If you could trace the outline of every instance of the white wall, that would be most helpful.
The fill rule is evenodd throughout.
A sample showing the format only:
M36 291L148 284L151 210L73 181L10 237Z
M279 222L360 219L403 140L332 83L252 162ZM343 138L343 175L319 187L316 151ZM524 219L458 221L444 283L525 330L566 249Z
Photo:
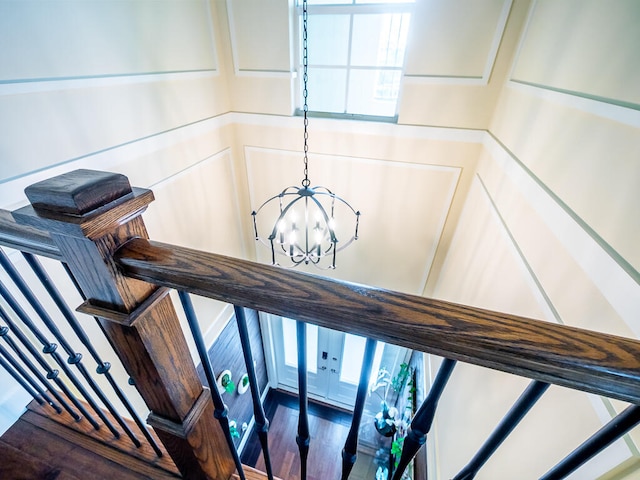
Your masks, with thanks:
M503 88L465 208L437 282L430 294L445 299L629 337L639 336L640 295L637 242L640 237L638 141L640 137L637 94L638 56L633 39L640 14L637 2L560 2L540 0L531 4L510 74ZM478 479L537 477L542 474L625 407L623 403L560 388L552 387L479 474ZM437 467L434 478L450 478L466 464L527 384L521 379L468 366L458 366L442 399L435 434L430 437L430 454ZM573 478L638 478L638 434L634 431L576 472ZM622 463L630 469L621 474L616 467Z

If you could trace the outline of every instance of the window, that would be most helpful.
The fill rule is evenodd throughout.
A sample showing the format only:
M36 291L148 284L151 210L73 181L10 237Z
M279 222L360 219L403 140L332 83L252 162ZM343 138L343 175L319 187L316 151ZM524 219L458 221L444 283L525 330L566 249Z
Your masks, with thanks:
M400 87L413 0L309 0L308 15L309 111L339 114L350 114L383 117L395 117ZM299 34L302 39L302 8L299 4ZM302 72L302 42L299 40L299 71ZM299 75L301 92L303 78Z

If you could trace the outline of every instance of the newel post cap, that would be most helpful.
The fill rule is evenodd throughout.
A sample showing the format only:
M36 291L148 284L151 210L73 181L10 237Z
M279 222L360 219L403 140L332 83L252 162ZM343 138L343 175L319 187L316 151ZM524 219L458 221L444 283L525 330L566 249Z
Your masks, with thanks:
M25 194L36 211L43 211L57 212L75 215L83 215L127 195L132 193L132 189L126 176L120 174L84 169L79 169L44 180L26 187Z
M13 215L17 223L29 225L52 232L97 238L114 227L124 223L143 212L153 199L153 194L150 190L131 187L128 178L121 174L83 169L78 169L38 182L27 187L24 192L32 205L14 211Z

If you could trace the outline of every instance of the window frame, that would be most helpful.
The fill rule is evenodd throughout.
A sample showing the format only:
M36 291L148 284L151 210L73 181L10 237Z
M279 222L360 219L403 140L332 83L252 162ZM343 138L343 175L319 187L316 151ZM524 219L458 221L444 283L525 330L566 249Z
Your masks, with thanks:
M417 0L408 0L401 2L356 3L358 0L353 0L347 4L309 5L307 9L309 17L313 15L349 15L349 39L347 65L314 65L310 62L309 67L346 70L345 87L344 112L330 112L311 110L307 112L308 117L347 119L351 119L389 123L397 123L399 107L403 88L403 79L405 75L407 52L406 46L400 67L351 65L351 54L353 35L354 15L398 13L411 15L412 20ZM382 70L400 72L400 81L398 95L396 99L394 115L385 116L347 112L349 96L349 85L350 75L353 70L368 71L378 71ZM301 0L297 0L294 6L294 44L293 53L295 60L297 79L294 83L295 115L302 116L302 77L303 73L302 58L302 37L301 39L303 9Z

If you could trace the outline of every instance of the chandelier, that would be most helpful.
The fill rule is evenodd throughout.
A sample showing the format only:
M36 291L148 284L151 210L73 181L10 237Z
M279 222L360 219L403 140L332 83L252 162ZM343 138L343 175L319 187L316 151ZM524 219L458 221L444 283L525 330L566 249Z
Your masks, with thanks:
M344 200L325 187L319 186L312 187L308 174L308 81L307 0L303 1L303 74L304 162L302 187L290 186L267 200L257 210L252 212L255 238L271 248L272 265L280 265L276 258L287 258L288 266L295 267L302 264L311 264L320 268L334 269L336 265L336 253L345 248L358 238L358 229L360 212L355 210ZM275 213L279 213L266 240L259 234L257 216L263 210L273 209L273 204L277 205ZM346 232L349 238L338 246L339 236ZM326 256L329 260L329 265L324 267L320 263ZM336 218L339 214L346 214L350 219L348 223L344 217ZM353 228L343 228L353 221Z

